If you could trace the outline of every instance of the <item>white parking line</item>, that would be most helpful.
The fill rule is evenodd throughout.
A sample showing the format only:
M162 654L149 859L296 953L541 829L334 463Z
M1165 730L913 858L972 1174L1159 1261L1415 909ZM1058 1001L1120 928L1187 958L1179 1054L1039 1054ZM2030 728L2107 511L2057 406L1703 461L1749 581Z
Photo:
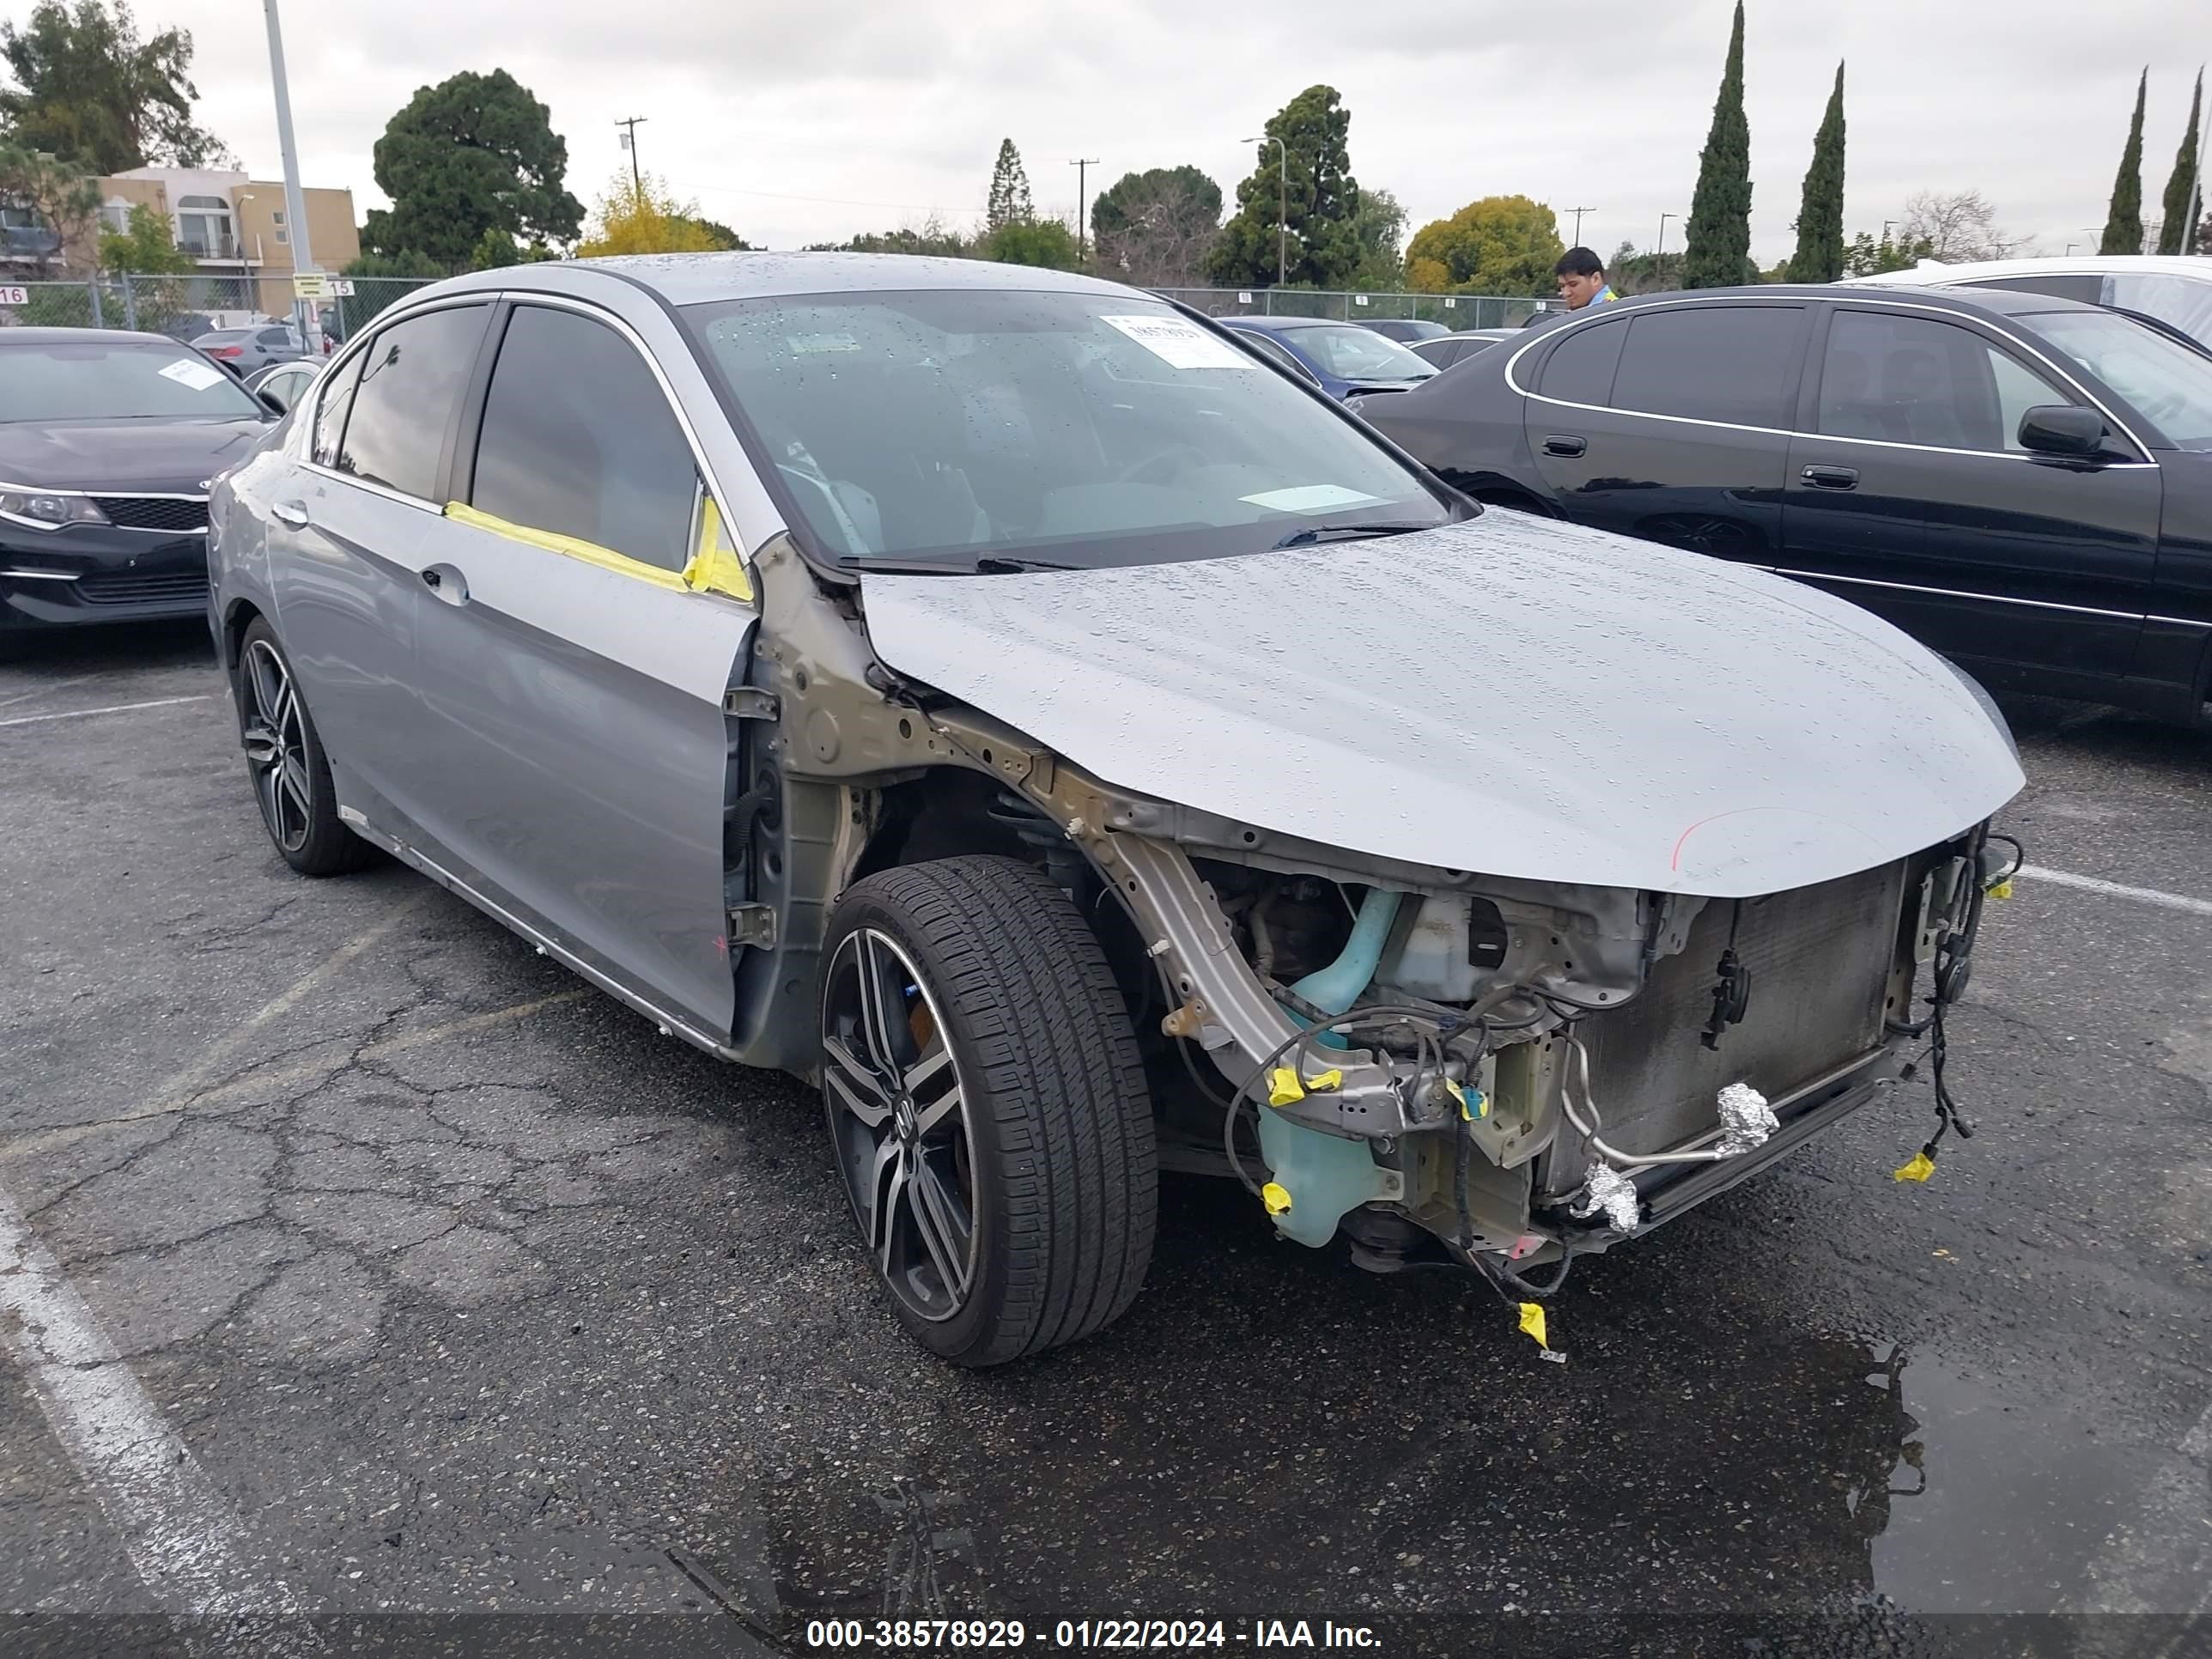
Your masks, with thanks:
M198 694L126 704L15 717L0 720L0 727L22 726L32 724L140 710L210 700L214 694Z
M2022 878L2148 904L2196 915L2212 917L2212 902L2157 890L2130 886L2069 872L2024 864L2016 873Z
M246 1565L251 1547L243 1523L198 1462L173 1431L46 1249L32 1235L12 1199L0 1190L0 1334L19 1363L48 1422L72 1458L150 1593L166 1610L200 1618L297 1613L300 1605L287 1584Z

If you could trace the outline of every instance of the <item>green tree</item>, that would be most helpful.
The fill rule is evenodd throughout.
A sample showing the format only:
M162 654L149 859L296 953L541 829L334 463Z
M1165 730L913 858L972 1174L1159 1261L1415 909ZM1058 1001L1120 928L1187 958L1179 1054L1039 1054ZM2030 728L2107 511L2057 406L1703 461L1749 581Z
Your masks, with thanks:
M981 258L981 240L945 224L933 215L919 227L905 227L887 232L860 234L843 242L828 242L809 245L805 251L890 253L945 258Z
M986 213L987 229L994 233L1008 225L1027 222L1035 216L1030 189L1021 158L1010 137L1003 139L997 156L989 188Z
M1911 235L1910 223L1904 239L1893 240L1885 233L1878 242L1873 233L1863 231L1856 234L1845 253L1844 265L1845 273L1855 277L1913 268L1921 259L1936 257L1936 245L1926 238Z
M0 202L28 210L39 222L52 233L52 246L38 245L29 260L42 275L53 259L82 241L96 216L101 202L98 187L80 166L58 160L53 155L19 147L0 139Z
M1186 165L1129 173L1098 195L1092 203L1091 228L1099 268L1121 279L1146 287L1188 287L1203 281L1205 260L1219 230L1223 198L1218 185L1198 167Z
M1013 220L989 233L980 246L982 257L1000 263L1069 270L1077 269L1080 260L1076 236L1071 228L1057 220Z
M1839 62L1831 97L1815 137L1812 161L1804 179L1794 255L1786 266L1786 280L1802 283L1831 283L1844 275L1845 255L1843 221L1845 147L1845 122L1844 105L1844 66Z
M143 41L128 1L78 0L73 9L58 0L40 0L21 26L0 22L0 55L16 86L0 85L0 133L20 149L51 153L97 176L155 164L198 167L227 158L221 143L191 118L198 91L187 75L194 49L190 32L172 27Z
M381 254L420 253L452 270L467 264L488 229L501 228L519 243L567 244L579 236L583 207L565 188L566 143L551 131L548 109L503 69L488 73L462 72L434 87L422 87L392 119L374 149L374 180L393 203L390 210L371 210L362 235L365 248Z
M1753 273L1749 255L1751 203L1748 125L1745 112L1743 63L1744 18L1742 0L1737 0L1725 64L1686 226L1684 286L1692 289L1742 284Z
M1389 292L1406 287L1406 264L1403 246L1407 215L1403 206L1389 189L1362 190L1353 222L1361 252L1360 263L1350 275L1346 285L1356 289Z
M1301 93L1267 122L1265 142L1254 171L1237 188L1238 210L1225 225L1208 258L1208 270L1216 282L1241 288L1272 286L1277 278L1279 223L1287 226L1285 283L1329 289L1342 288L1363 260L1357 221L1360 192L1350 169L1347 143L1350 115L1333 88L1317 84ZM1287 175L1287 212L1281 207L1285 172Z
M713 251L752 251L752 246L726 224L692 214L686 214L689 222L699 228L708 240Z
M556 259L560 255L541 243L519 244L506 230L495 227L486 229L466 264L469 270L498 269Z
M2110 201L2108 216L2100 243L2100 254L2140 254L2144 236L2142 213L2141 166L2147 80L2147 68L2141 76L2128 137Z
M146 204L130 207L125 232L103 231L99 239L100 265L106 272L153 276L178 276L197 271L196 261L175 246L167 216Z
M1480 198L1449 217L1422 226L1407 245L1406 267L1409 287L1421 292L1458 292L1505 295L1547 295L1554 290L1553 267L1564 251L1552 209L1522 194Z
M2188 121L2162 200L2163 211L2157 251L2160 254L2179 254L2188 252L2186 233L2192 194L2196 190L2203 72L2200 68L2192 96Z
M1607 279L1616 293L1623 295L1676 291L1681 289L1684 256L1680 250L1660 252L1637 250L1632 244L1624 240L1607 263Z

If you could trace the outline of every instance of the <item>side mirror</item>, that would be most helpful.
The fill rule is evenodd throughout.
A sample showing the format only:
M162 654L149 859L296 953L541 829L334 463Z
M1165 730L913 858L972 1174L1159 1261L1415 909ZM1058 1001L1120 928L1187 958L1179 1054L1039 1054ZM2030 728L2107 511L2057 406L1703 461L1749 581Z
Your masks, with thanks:
M264 390L259 390L254 394L264 407L275 416L281 416L288 413L288 405L275 395Z
M2050 404L2030 407L2022 415L2017 434L2020 447L2033 453L2072 459L2094 459L2102 454L2106 431L2103 418L2094 410L2069 404Z

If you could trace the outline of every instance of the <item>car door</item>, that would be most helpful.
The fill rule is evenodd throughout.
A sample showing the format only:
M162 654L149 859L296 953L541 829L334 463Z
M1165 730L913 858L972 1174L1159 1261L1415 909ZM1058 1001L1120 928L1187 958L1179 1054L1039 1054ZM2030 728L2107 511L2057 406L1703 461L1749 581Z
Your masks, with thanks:
M428 530L439 520L464 394L493 310L488 299L414 312L382 326L331 374L313 411L314 423L287 477L271 488L268 545L279 634L328 750L338 799L399 839L411 840L424 806L414 743L422 709L416 680L413 638Z
M2017 440L2021 416L2036 404L2087 403L2040 351L1957 313L1856 303L1832 308L1791 447L1784 566L1875 611L1942 653L1981 664L2100 678L2129 673L2154 574L2160 495L2159 471L2145 456L2090 465L2031 455Z
M723 702L755 623L750 599L710 590L700 555L727 542L687 428L642 343L613 317L564 301L519 299L505 313L458 448L453 505L428 528L416 659L425 715L414 741L426 781L422 816L434 860L477 895L665 1018L722 1042L730 1034L732 994L722 842L729 740Z
M1731 560L1771 565L1778 550L1790 410L1795 399L1808 313L1802 304L1758 301L1644 307L1567 328L1543 352L1524 410L1528 444L1539 472L1566 516L1601 527Z

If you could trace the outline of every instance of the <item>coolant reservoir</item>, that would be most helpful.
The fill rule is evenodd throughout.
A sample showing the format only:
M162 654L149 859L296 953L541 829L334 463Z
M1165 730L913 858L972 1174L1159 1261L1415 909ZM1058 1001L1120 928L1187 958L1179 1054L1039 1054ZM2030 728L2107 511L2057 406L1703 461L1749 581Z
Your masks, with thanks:
M1393 990L1431 1001L1457 1004L1472 999L1483 975L1469 957L1470 900L1464 896L1451 897L1431 896L1422 899L1412 927L1395 950L1387 948L1376 970L1376 984L1384 994Z

